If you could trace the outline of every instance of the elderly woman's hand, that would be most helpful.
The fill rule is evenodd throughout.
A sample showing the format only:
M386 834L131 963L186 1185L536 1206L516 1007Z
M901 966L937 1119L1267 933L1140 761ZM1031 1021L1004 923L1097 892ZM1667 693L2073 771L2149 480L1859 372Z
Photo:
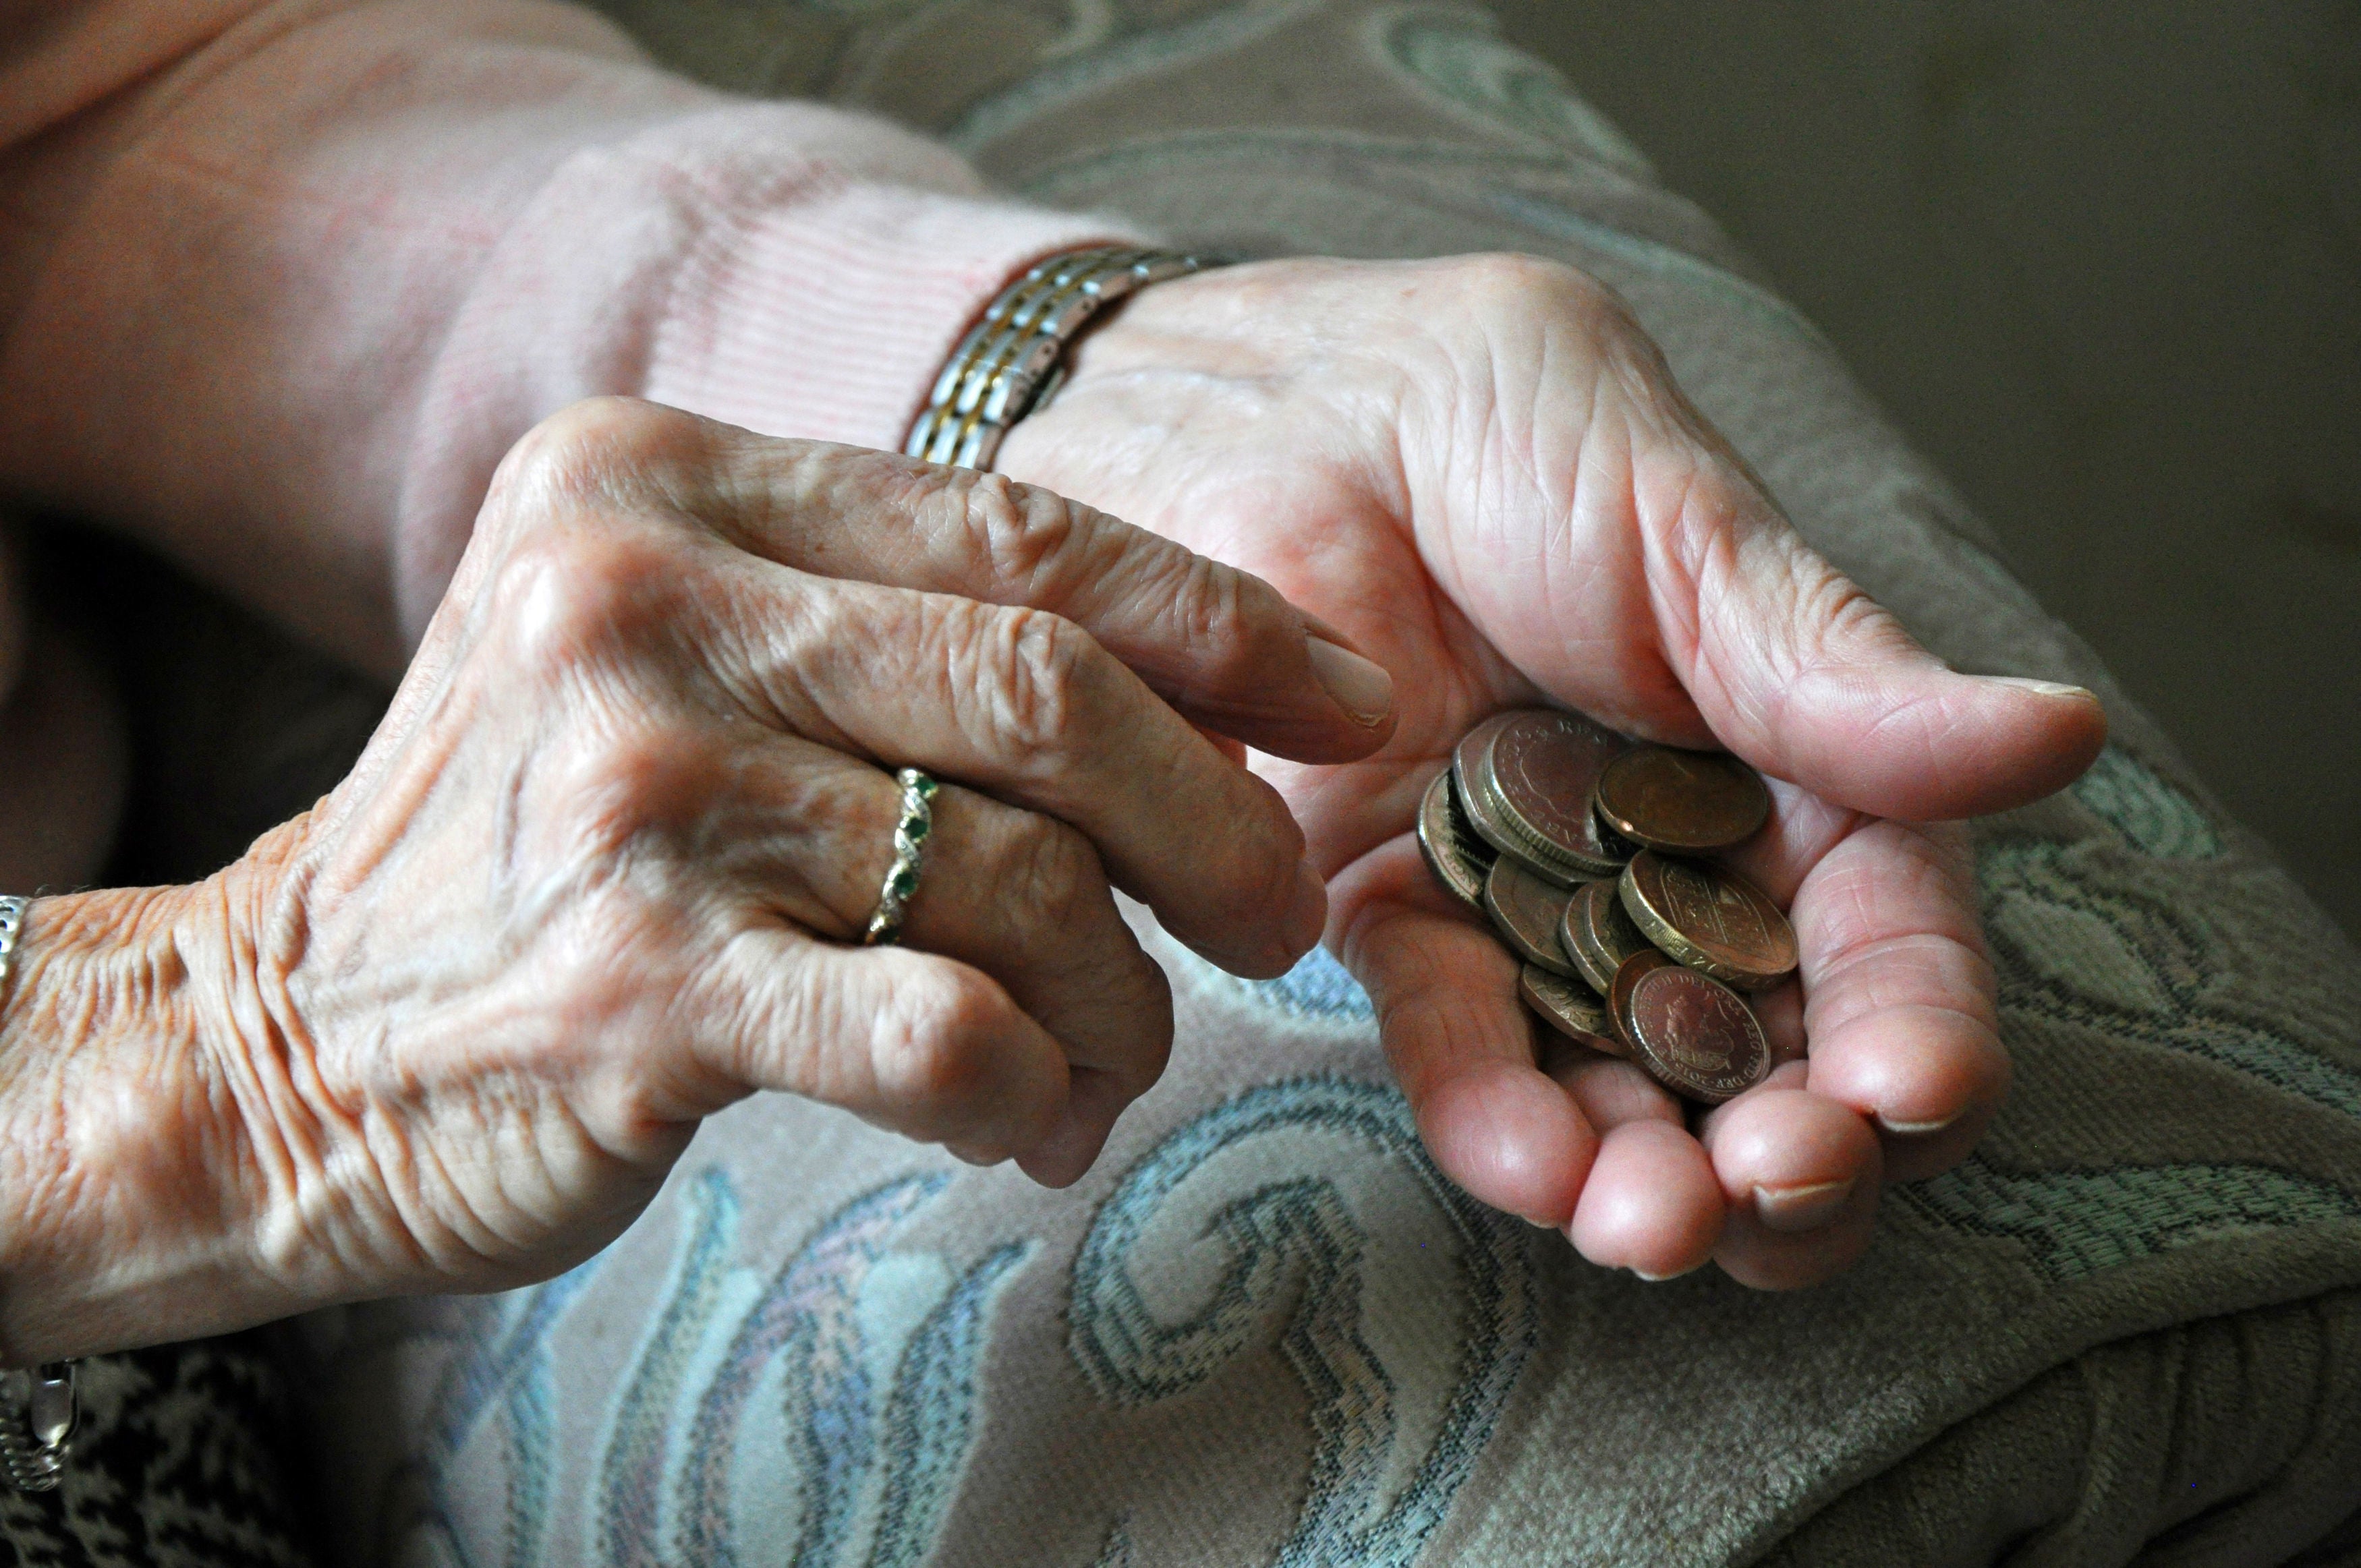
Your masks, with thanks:
M1919 823L2004 808L2059 788L2096 754L2105 718L2088 692L1953 674L1806 545L1675 387L1661 355L1608 291L1571 269L1501 256L1422 263L1268 262L1150 288L1089 341L1058 400L1011 433L999 465L1257 573L1406 676L1394 743L1366 763L1267 769L1295 806L1334 898L1331 938L1373 994L1390 1058L1442 1168L1483 1200L1568 1233L1586 1256L1656 1276L1713 1257L1752 1284L1803 1284L1843 1267L1866 1243L1880 1177L1927 1175L1965 1156L2000 1100L2008 1075L1960 834ZM1773 1032L1810 1053L1728 1107L1695 1119L1628 1065L1560 1050L1537 1062L1535 1026L1518 1004L1515 962L1430 882L1409 834L1421 794L1459 735L1489 710L1545 701L1573 706L1642 737L1731 749L1777 779L1774 824L1737 859L1792 909L1803 947L1802 982L1765 1003Z
M1325 894L1279 794L1245 769L1237 743L1334 762L1370 752L1389 735L1387 680L1257 579L1037 489L874 453L755 437L645 403L581 404L528 436L500 470L460 569L378 735L345 784L205 885L38 903L0 1052L5 1360L182 1336L340 1299L544 1277L605 1244L648 1201L702 1117L760 1088L804 1094L980 1162L1011 1158L1045 1183L1072 1181L1164 1064L1172 1027L1168 987L1117 912L1114 887L1144 900L1175 936L1241 974L1279 973L1319 937ZM857 947L892 856L904 764L945 780L902 947Z

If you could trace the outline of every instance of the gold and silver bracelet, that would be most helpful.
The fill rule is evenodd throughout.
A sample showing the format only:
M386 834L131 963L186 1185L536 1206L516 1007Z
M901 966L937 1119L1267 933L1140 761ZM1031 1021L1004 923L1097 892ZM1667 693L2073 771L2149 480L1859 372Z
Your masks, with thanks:
M78 1420L76 1362L48 1363L32 1369L0 1369L0 1475L11 1487L21 1492L47 1491L58 1486ZM0 1003L4 1001L30 901L21 896L0 896Z
M0 1370L0 1469L9 1486L19 1492L48 1491L59 1486L79 1418L75 1361L45 1364L36 1368Z
M1052 395L1063 376L1066 350L1099 312L1150 284L1218 266L1218 260L1183 253L1124 247L1095 247L1056 255L1036 265L995 298L948 361L906 443L905 454L956 467L988 469L1008 428Z

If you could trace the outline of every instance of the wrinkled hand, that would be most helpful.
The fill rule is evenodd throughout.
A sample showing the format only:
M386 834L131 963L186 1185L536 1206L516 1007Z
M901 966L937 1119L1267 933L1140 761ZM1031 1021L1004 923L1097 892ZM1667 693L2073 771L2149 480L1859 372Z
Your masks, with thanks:
M1297 812L1333 899L1328 938L1373 995L1389 1056L1438 1164L1477 1198L1567 1234L1591 1260L1662 1277L1715 1259L1739 1279L1765 1287L1806 1284L1844 1268L1867 1243L1880 1179L1926 1176L1963 1158L1995 1110L2009 1079L1961 832L1939 823L2036 799L2076 777L2104 740L2103 711L2080 689L1954 674L1796 536L1740 461L1678 392L1661 355L1608 291L1572 269L1524 258L1419 263L1270 262L1151 288L1084 344L1063 391L1010 434L998 466L1258 574L1398 676L1397 733L1378 756L1338 765L1261 764ZM1708 1114L1690 1114L1629 1065L1564 1046L1529 1019L1515 996L1516 963L1428 878L1411 834L1417 801L1458 736L1490 710L1546 701L1576 707L1631 734L1691 746L1724 745L1773 777L1773 823L1730 860L1791 907L1802 947L1801 980L1763 1002L1783 1062L1763 1086Z
M5 1239L11 1340L43 1354L205 1332L339 1299L538 1279L604 1245L649 1201L702 1117L761 1088L799 1093L980 1162L1013 1158L1040 1181L1071 1182L1093 1160L1115 1119L1160 1072L1172 1035L1170 991L1120 916L1110 888L1128 891L1206 956L1244 974L1280 973L1319 938L1326 898L1283 801L1238 761L1235 740L1307 759L1364 756L1389 733L1340 708L1323 682L1361 662L1321 641L1269 587L1164 540L1009 481L851 449L763 439L649 404L585 403L541 426L503 464L464 560L384 722L349 779L207 885L145 894L140 919L84 941L85 902L45 900L13 1015L28 1044L5 1072L59 1079L4 1097L64 1129L0 1140L25 1156ZM898 948L856 946L891 858L903 764L942 778L925 867ZM91 1010L145 989L177 999L110 1036ZM116 981L58 981L64 955L103 940ZM161 1025L185 1006L199 1020L183 1049Z

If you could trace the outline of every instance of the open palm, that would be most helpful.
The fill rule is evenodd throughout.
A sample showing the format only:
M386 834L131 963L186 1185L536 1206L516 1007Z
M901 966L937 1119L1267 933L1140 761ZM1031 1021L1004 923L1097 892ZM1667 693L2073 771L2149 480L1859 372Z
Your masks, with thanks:
M1331 892L1328 939L1372 994L1389 1056L1439 1166L1482 1201L1567 1233L1592 1261L1662 1277L1713 1259L1749 1284L1803 1285L1845 1267L1867 1242L1881 1179L1931 1174L1965 1156L2005 1091L2008 1073L1957 818L2023 804L2076 777L2104 740L2104 713L2080 689L1952 673L1797 537L1741 461L1683 399L1655 348L1604 288L1569 269L1518 257L1417 263L1270 262L1150 289L1084 345L1066 389L1009 437L998 466L1260 575L1392 673L1392 738L1370 760L1334 767L1257 761L1294 807ZM1763 1085L1708 1114L1688 1111L1630 1067L1539 1031L1516 998L1516 962L1427 876L1411 833L1419 796L1466 729L1501 707L1569 705L1637 737L1733 750L1773 778L1772 825L1729 859L1791 907L1802 948L1801 980L1761 1000L1781 1064Z

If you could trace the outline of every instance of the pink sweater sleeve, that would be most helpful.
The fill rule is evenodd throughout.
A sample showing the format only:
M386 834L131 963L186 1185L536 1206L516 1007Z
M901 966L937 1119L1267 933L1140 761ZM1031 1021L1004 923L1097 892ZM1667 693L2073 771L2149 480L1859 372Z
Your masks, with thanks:
M993 198L951 154L884 122L812 105L738 101L657 71L602 20L547 0L285 0L237 7L193 41L138 24L146 12L188 29L185 0L96 0L49 38L0 39L0 104L48 108L1 114L0 340L0 489L131 528L297 630L381 669L396 668L439 598L498 458L538 418L586 394L634 393L772 433L893 447L961 329L1005 279L1042 254L1129 231ZM92 69L92 49L117 50L114 71Z

